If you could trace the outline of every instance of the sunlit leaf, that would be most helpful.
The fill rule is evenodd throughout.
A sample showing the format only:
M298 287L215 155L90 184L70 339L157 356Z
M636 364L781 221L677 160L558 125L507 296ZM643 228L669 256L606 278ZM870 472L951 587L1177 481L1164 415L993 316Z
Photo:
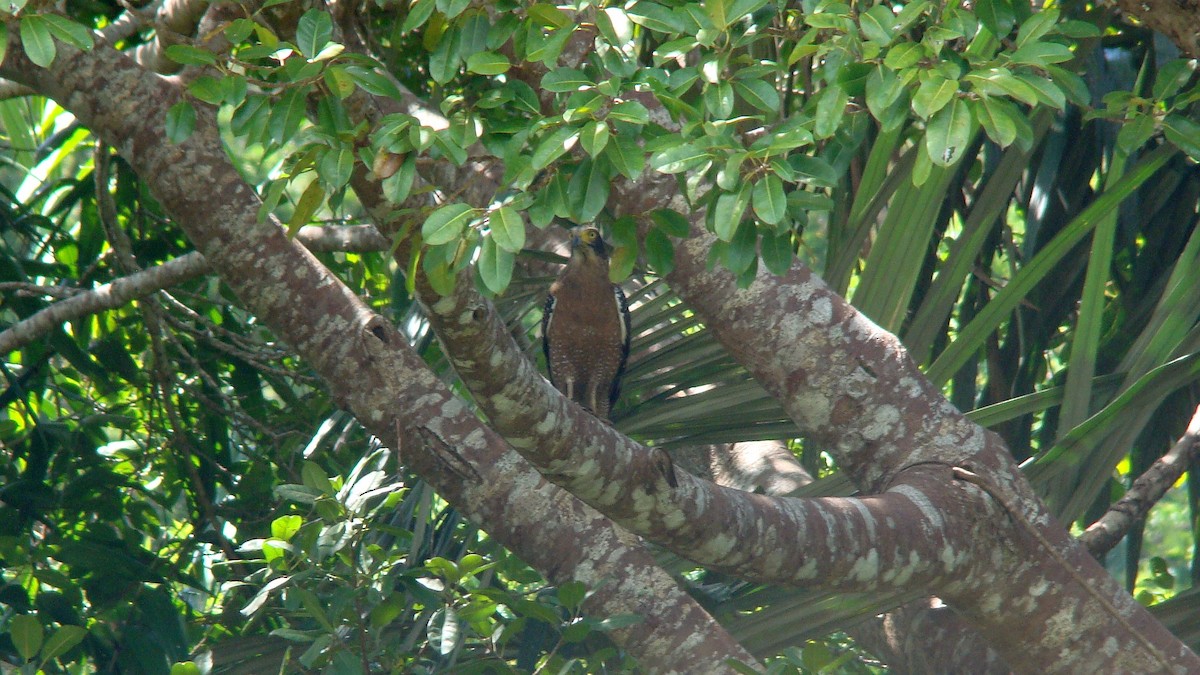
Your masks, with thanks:
M926 133L926 147L930 158L936 165L947 166L957 162L966 150L974 131L974 121L971 108L964 99L956 98L948 105L940 110L929 122Z
M488 221L491 237L501 249L513 253L519 253L524 246L526 237L524 222L517 211L507 206L498 209L491 214Z
M21 17L19 30L22 44L26 54L35 65L45 68L50 66L56 55L56 47L47 20L43 15L32 14Z
M165 128L168 139L173 143L178 144L190 137L195 127L196 113L190 102L184 100L180 100L169 108L166 115Z
M511 281L515 259L513 253L500 247L494 238L484 238L477 266L480 276L485 286L492 292L498 295L504 292Z
M459 238L464 232L467 225L475 216L475 210L467 204L457 202L442 206L429 215L422 227L422 235L427 245L435 245L444 244Z

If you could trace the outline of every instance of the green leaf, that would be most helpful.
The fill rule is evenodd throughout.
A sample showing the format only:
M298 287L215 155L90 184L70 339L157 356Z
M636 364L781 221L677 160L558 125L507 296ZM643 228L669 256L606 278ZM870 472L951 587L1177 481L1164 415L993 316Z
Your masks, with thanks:
M1040 100L1036 90L1004 68L997 67L986 70L969 73L964 79L972 85L976 91L986 95L1002 95L1011 97L1021 102L1031 106L1037 105Z
M474 73L484 75L495 75L507 72L510 68L511 64L506 56L492 51L483 51L470 55L466 61L466 66L468 71Z
M579 608L586 595L586 587L582 582L576 581L570 581L561 585L557 590L557 596L559 601L565 608L573 610Z
M439 84L446 84L457 74L460 58L460 51L462 32L459 27L452 27L444 33L432 52L429 59L429 74Z
M926 148L933 163L942 166L948 166L957 162L966 150L974 130L974 122L970 107L965 100L956 97L949 105L943 108L929 120L926 133Z
M461 29L459 57L465 60L477 53L487 50L488 36L491 26L487 13L477 7L469 11L465 11L459 18L457 22Z
M1048 64L1065 62L1074 58L1074 53L1065 45L1049 42L1033 42L1020 47L1009 56L1011 62L1043 67Z
M455 202L441 207L431 213L422 226L422 235L427 246L433 246L450 242L459 238L463 233L467 225L475 216L475 209L466 204Z
M644 125L650 121L649 111L641 102L630 100L615 105L608 111L608 118L633 124Z
M1118 132L1117 139L1117 147L1127 155L1131 155L1146 143L1154 133L1156 129L1156 123L1153 114L1140 113L1123 124Z
M288 236L293 238L300 228L308 224L312 219L317 210L325 200L326 194L321 181L313 180L306 188L299 199L288 222Z
M1067 98L1078 106L1087 107L1091 106L1091 93L1088 86L1080 76L1071 70L1055 65L1049 65L1044 68L1056 86L1064 92Z
M753 185L753 206L755 214L765 223L772 225L780 224L786 216L787 203L782 182L779 177L773 174L768 174Z
M303 56L311 61L326 46L332 35L332 19L327 12L317 9L310 9L302 15L297 24L296 31L296 45Z
M577 127L563 126L555 130L542 139L533 153L531 164L533 169L538 170L543 169L570 150L578 139L580 131Z
M513 253L500 247L494 238L489 237L483 240L482 247L477 264L477 269L484 284L490 291L498 295L503 293L511 282L515 259Z
M794 254L792 247L791 232L786 232L773 236L763 234L760 245L760 251L763 262L769 271L776 275L782 275L787 273L791 266Z
M1051 81L1045 78L1034 75L1030 73L1018 73L1017 76L1021 81L1031 86L1037 93L1039 100L1044 103L1059 110L1065 109L1066 100L1063 91Z
M632 39L632 24L626 12L621 7L608 7L596 13L596 25L602 36L610 45L619 46L626 44Z
M885 5L879 4L873 6L860 15L860 24L863 35L869 40L879 43L884 46L890 43L894 37L897 20L891 9Z
M685 238L689 236L690 230L690 226L687 218L682 214L672 209L662 208L651 212L650 216L658 228L662 228L663 232L670 236L680 238Z
M1184 115L1172 114L1166 117L1164 121L1164 134L1168 141L1184 152L1195 161L1200 162L1200 125Z
M286 91L281 97L278 103L271 108L270 117L268 126L272 140L278 143L282 143L295 136L301 124L306 118L305 96L306 92L299 88L293 88Z
M177 144L181 143L191 136L195 126L196 114L192 104L185 100L181 100L169 108L166 115L165 128L168 140L172 143Z
M604 151L604 155L616 170L626 177L632 180L637 180L645 168L645 156L636 139L625 136L618 135L611 138Z
M20 37L26 54L35 65L45 68L50 66L56 55L56 47L48 23L43 15L31 14L22 17L20 23Z
M192 661L186 661L173 664L169 672L169 675L202 675L203 672L197 664Z
M581 70L574 68L561 67L548 72L543 77L541 83L542 88L548 91L561 93L579 91L594 88L596 83Z
M530 18L536 21L542 26L560 29L569 28L572 24L571 17L565 12L552 4L542 3L538 3L529 7L527 11Z
M744 187L736 192L722 192L717 198L714 206L711 211L713 231L720 240L727 242L732 241L744 216L748 200L748 191Z
M1016 15L1010 0L975 0L975 14L983 24L997 37L1003 37L1008 35L1016 21Z
M904 70L917 64L925 55L925 48L921 43L902 42L889 49L884 58L884 66L894 71Z
M584 127L581 134L581 142L585 151L594 158L603 151L609 140L610 136L609 128L605 122L597 120L593 120Z
M713 84L704 84L703 99L705 109L711 119L726 119L732 116L734 109L735 99L733 86L728 82L723 81Z
M220 82L214 77L205 75L196 78L188 84L188 92L200 100L209 104L218 105L225 99L225 91Z
M1161 100L1175 95L1191 78L1196 69L1196 61L1192 59L1175 59L1162 65L1158 70L1155 76L1152 95L1154 99Z
M1014 142L1017 136L1017 125L1013 118L1014 115L1019 115L1019 111L1015 111L1015 106L1006 100L989 97L984 97L975 104L975 112L988 136L1001 147L1006 147Z
M381 186L385 197L394 204L399 204L405 201L411 192L415 177L416 155L411 153L405 160L396 172L382 180Z
M850 97L859 97L865 94L867 79L874 69L869 63L850 63L843 66L838 72L836 83L843 88Z
M341 144L327 149L322 155L318 165L318 173L329 187L331 192L338 190L349 182L354 166L354 154L351 147Z
M63 625L53 632L41 648L40 658L43 664L64 654L82 641L88 632L84 627L73 625Z
M615 248L610 258L609 280L613 283L620 283L630 276L637 261L638 249L635 241L634 245L620 245Z
M283 541L290 541L303 524L303 519L298 515L285 515L274 519L271 524L271 536L275 539Z
M254 32L256 25L253 20L246 18L241 18L232 20L224 29L224 33L227 40L233 45L240 45Z
M650 159L651 168L667 174L679 173L697 167L710 161L709 152L689 143L671 146L653 154Z
M655 227L648 232L645 239L645 252L647 262L652 269L661 276L667 276L674 268L674 245L663 229Z
M83 50L91 49L93 45L93 40L90 29L62 15L48 13L41 15L46 21L52 34L61 41Z
M345 71L354 81L360 87L369 93L379 96L396 99L401 99L403 96L393 80L378 71L360 67L346 67Z
M609 192L609 181L601 163L588 158L582 161L576 170L569 184L569 192L572 198L572 207L579 222L592 222L607 203Z
M409 9L408 13L400 29L401 34L408 33L424 24L429 19L436 7L435 0L417 0Z
M940 110L951 101L958 89L958 82L947 78L938 71L927 71L928 75L921 83L912 99L912 110L923 119L928 119Z
M793 170L798 173L800 180L814 186L832 188L836 186L840 177L837 171L828 163L820 158L801 155L796 155L788 158L788 163Z
M741 221L738 225L733 237L720 253L721 261L729 271L739 275L751 268L757 257L756 245L757 241L757 230L753 223L746 221Z
M634 23L656 32L669 34L683 32L686 27L681 18L668 8L658 3L643 0L636 3L627 10L629 17Z
M1016 40L1016 45L1020 47L1039 40L1054 28L1060 17L1060 11L1055 8L1045 8L1033 14L1021 24Z
M902 90L895 72L891 69L881 65L876 65L867 77L865 96L868 109L876 120L882 121L887 108L901 95Z
M519 253L524 246L526 238L524 221L516 210L506 206L495 210L489 217L489 228L492 238L501 249L513 253Z
M751 78L743 80L735 80L733 84L738 96L756 109L770 114L777 113L781 106L781 99L777 90L771 85L763 80Z
M217 61L216 55L207 49L201 49L197 47L192 47L191 44L173 44L166 49L167 58L181 65L188 66L215 66Z
M11 640L18 653L27 661L32 660L38 653L41 647L44 635L42 625L35 615L16 615L10 620L9 631Z
M802 190L793 190L787 194L788 208L793 212L831 211L834 206L833 200L828 195Z
M814 136L819 139L828 138L839 130L849 99L848 93L839 84L826 87L821 93L817 105L814 129Z

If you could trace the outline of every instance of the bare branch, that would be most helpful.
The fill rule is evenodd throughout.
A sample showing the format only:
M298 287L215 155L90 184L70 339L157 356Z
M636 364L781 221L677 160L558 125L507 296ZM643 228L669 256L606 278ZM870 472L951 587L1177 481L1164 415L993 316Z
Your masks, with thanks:
M1122 498L1112 505L1104 515L1090 526L1079 537L1079 541L1098 559L1124 538L1135 524L1145 518L1151 509L1187 470L1190 459L1195 454L1200 443L1200 407L1198 407L1185 433L1168 452L1158 459L1140 476L1136 479Z
M157 266L145 269L90 290L71 289L71 297L50 306L21 321L0 333L0 354L7 354L32 342L64 322L122 306L133 300L185 282L208 272L208 264L200 253L193 252ZM369 224L339 227L305 226L299 231L297 238L311 250L366 252L387 250L391 243ZM64 294L63 287L54 287L44 292Z
M197 252L193 252L168 263L144 270L58 302L34 314L0 333L0 354L6 354L35 340L67 321L124 305L130 301L203 274L208 267L202 255Z

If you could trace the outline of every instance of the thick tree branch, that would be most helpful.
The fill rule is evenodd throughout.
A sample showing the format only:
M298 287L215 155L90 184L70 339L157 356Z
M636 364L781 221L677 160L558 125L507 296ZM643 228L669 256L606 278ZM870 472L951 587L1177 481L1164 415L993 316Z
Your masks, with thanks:
M1124 496L1110 507L1107 512L1080 535L1079 540L1095 556L1099 558L1124 538L1135 524L1145 518L1150 510L1188 469L1190 458L1195 455L1200 439L1200 407L1198 407L1185 433L1168 452L1158 459L1140 476L1135 480Z
M667 277L673 289L699 313L721 343L777 397L804 433L829 449L862 490L872 492L903 479L905 468L930 463L968 468L986 494L983 501L964 510L953 483L925 486L926 505L944 517L964 520L946 525L955 534L946 544L948 551L962 551L969 538L992 549L964 583L947 585L934 591L984 635L1012 668L1050 672L1125 672L1200 669L1200 660L1142 609L1060 526L1037 499L999 438L968 421L927 382L896 338L866 319L798 261L782 278L762 271L748 289L738 289L733 275L706 265L713 236L696 229L676 250L676 270ZM1044 624L1046 613L1068 612L1089 620L1055 635L1029 636L1023 627ZM998 520L986 514L998 504L1007 514Z
M1180 50L1184 55L1190 58L1200 57L1200 4L1183 0L1117 0L1116 5L1126 15L1167 36Z
M607 520L545 481L472 414L407 346L401 335L366 307L304 248L288 238L275 221L257 221L258 199L226 159L212 112L201 108L193 136L176 146L166 139L162 120L181 92L169 82L141 70L131 60L103 46L84 54L63 46L48 72L35 66L13 45L0 72L55 99L107 142L119 150L218 273L258 317L298 351L328 383L333 396L351 410L371 433L395 442L407 462L467 516L484 525L495 538L556 582L576 578L595 590L588 604L590 611L606 615L628 613L644 616L645 623L613 634L649 671L692 672L719 670L727 657L753 660L688 597L646 552ZM206 190L195 190L195 176L204 174Z
M708 567L764 582L869 590L894 587L900 579L910 586L942 580L962 571L946 561L968 558L940 555L941 527L904 489L866 499L774 499L718 486L674 469L665 451L640 446L559 394L524 355L495 310L464 274L450 296L438 297L426 283L417 282L418 294L451 361L496 430L548 477L625 527ZM361 202L386 228L394 208L383 200L380 190L360 180L354 184ZM914 556L926 562L913 564ZM919 548L925 555L912 555Z

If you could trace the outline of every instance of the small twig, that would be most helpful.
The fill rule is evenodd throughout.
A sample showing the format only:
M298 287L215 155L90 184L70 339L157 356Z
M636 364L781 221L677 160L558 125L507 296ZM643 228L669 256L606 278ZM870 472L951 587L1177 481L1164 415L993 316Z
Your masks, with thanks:
M1078 538L1088 549L1094 557L1102 556L1126 536L1135 523L1145 518L1151 509L1187 469L1190 458L1200 445L1200 407L1197 408L1186 431L1167 453L1154 462L1143 474L1136 479L1122 498L1110 506L1107 512L1083 532Z
M0 282L0 292L15 291L16 296L34 297L47 296L61 298L68 298L85 291L81 289L58 285L52 286L47 286L24 282Z

